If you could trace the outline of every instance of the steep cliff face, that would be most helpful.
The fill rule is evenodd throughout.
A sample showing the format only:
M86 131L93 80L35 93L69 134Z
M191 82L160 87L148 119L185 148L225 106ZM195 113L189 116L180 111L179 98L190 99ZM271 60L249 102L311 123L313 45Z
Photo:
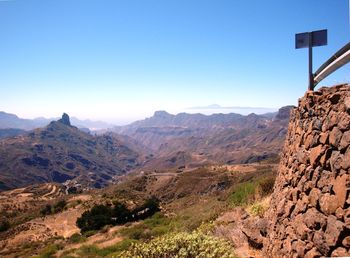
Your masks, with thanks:
M314 92L307 92L304 97L300 99L298 107L292 110L287 137L281 159L279 170L269 211L267 217L270 224L268 235L264 244L264 252L271 257L306 257L329 256L350 256L350 120L350 85L339 85L329 88L323 88Z

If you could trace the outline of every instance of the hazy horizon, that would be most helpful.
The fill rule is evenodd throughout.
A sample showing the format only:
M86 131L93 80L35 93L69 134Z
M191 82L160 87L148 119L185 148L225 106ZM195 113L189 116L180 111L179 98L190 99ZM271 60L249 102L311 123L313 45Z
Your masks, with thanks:
M0 112L4 112L9 114L13 114L23 119L41 119L39 118L48 119L59 119L63 113L67 113L71 118L75 118L81 120L89 120L95 122L102 122L117 126L126 125L136 121L145 119L153 116L155 112L160 111L164 111L170 114L175 115L182 113L210 115L215 114L225 114L234 113L244 115L248 115L252 113L259 115L265 114L273 112L277 112L279 108L253 107L222 107L218 105L217 107L210 107L217 104L207 105L209 106L197 107L191 107L185 108L176 112L171 112L167 110L163 109L155 110L148 114L131 117L122 119L117 117L112 118L108 119L88 117L80 117L74 114L64 110L59 114L52 116L46 116L42 115L36 116L23 116L23 115L5 110L0 110Z
M308 68L307 49L294 49L294 33L323 29L328 29L328 46L314 48L314 70L350 40L348 0L323 0L263 1L251 0L247 1L171 0L126 1L64 0L59 1L13 0L0 2L0 29L2 41L0 46L0 109L26 118L43 117L56 117L63 111L83 119L99 120L123 124L150 116L157 110L165 110L170 113L191 112L189 107L204 107L213 103L226 107L258 107L277 108L287 105L295 105L307 88ZM350 81L350 68L345 66L322 82L320 86Z

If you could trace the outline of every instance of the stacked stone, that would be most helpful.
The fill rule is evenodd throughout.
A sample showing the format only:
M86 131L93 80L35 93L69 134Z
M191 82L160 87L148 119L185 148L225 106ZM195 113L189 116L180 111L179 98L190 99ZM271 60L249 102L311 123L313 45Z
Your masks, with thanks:
M267 217L270 224L267 237L264 243L264 251L268 257L308 257L331 256L350 256L350 106L350 85L338 85L330 88L325 87L315 92L307 92L304 97L300 99L298 107L292 110L287 137L281 159L279 170L269 211Z

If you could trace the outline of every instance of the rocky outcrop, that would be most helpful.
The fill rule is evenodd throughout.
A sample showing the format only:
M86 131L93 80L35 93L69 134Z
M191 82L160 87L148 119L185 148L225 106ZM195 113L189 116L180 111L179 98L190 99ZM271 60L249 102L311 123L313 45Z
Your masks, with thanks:
M291 110L295 107L293 106L283 106L285 107L281 107L278 111L274 119L277 120L282 120L289 119Z
M256 216L250 216L244 208L238 207L231 211L223 214L216 220L216 226L213 230L214 235L222 238L229 239L233 245L235 249L235 254L239 257L261 257L258 254L263 246L263 242L266 235L267 224L267 220Z
M309 257L332 256L350 256L350 127L350 85L339 85L329 88L323 88L314 92L307 92L304 97L300 99L298 107L292 111L287 135L272 199L267 218L270 224L268 228L268 236L264 241L264 251L268 257Z
M69 115L65 113L63 113L62 118L57 121L65 125L70 126L71 126Z

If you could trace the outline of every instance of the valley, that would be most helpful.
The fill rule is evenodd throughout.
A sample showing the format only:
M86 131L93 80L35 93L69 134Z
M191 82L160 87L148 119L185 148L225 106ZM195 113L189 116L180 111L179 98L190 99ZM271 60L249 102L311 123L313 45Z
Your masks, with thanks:
M222 222L216 220L236 207L246 205L245 213L255 218L247 224L255 223L257 214L251 215L251 207L257 206L261 214L267 207L265 199L271 192L277 169L278 156L286 131L290 107L285 107L275 114L242 116L237 114L221 114L208 116L187 114L171 115L165 112L156 112L154 116L125 126L99 131L94 135L71 125L70 117L65 113L60 120L50 122L47 126L0 139L0 214L3 231L0 235L1 257L40 255L38 257L93 257L118 255L126 251L132 243L142 243L170 232L177 233L186 232L190 234L199 227L209 228L212 233L231 241L232 234L221 230ZM151 196L160 201L160 211L149 218L120 225L107 226L93 231L81 232L77 225L77 219L97 205L112 205L117 201L134 210ZM239 241L233 240L238 253L244 254L256 252L249 247L248 238L242 230Z
M192 171L177 173L147 173L130 175L118 184L99 190L92 190L79 194L66 195L61 185L49 184L2 192L0 202L0 209L7 212L1 215L6 217L11 225L10 229L0 234L1 257L9 257L13 254L24 256L47 252L47 245L58 249L54 252L58 257L77 256L89 256L96 257L91 252L117 254L134 242L142 241L171 232L192 231L200 226L217 227L223 223L211 224L216 217L224 214L240 204L236 203L235 192L240 185L253 184L253 188L243 195L244 202L252 204L261 200L271 192L277 167L272 164L255 164L245 165L211 166L196 169ZM106 228L99 233L95 232L90 236L91 232L81 236L79 241L74 239L80 231L75 223L77 218L87 209L101 203L108 204L117 200L132 207L143 202L149 196L156 196L161 202L161 212L146 220L125 225ZM49 203L54 207L58 200L65 200L66 204L63 210L49 215L42 215L43 208ZM270 188L262 192L261 183L271 179ZM243 252L253 251L246 247Z
M158 111L151 117L144 120L138 121L126 126L112 128L114 132L127 135L135 139L144 145L149 147L154 153L155 157L144 165L147 168L168 169L182 167L196 167L201 165L218 164L250 163L278 157L286 132L291 106L281 108L276 114L257 115L253 114L246 116L235 114L215 114L208 116L200 114L191 114L181 113L176 115L172 115L164 111Z
M74 191L79 191L91 188L100 188L118 182L120 176L133 171L137 173L153 171L157 172L184 171L210 165L251 163L267 160L278 160L278 154L282 147L291 107L283 107L275 114L258 115L252 114L245 116L237 114L216 114L208 116L197 114L184 114L172 115L162 111L157 111L154 116L122 127L117 127L101 131L96 136L72 126L69 117L66 113L60 120L50 122L47 126L33 130L17 136L0 139L0 190L6 190L36 184L52 182L63 183Z

